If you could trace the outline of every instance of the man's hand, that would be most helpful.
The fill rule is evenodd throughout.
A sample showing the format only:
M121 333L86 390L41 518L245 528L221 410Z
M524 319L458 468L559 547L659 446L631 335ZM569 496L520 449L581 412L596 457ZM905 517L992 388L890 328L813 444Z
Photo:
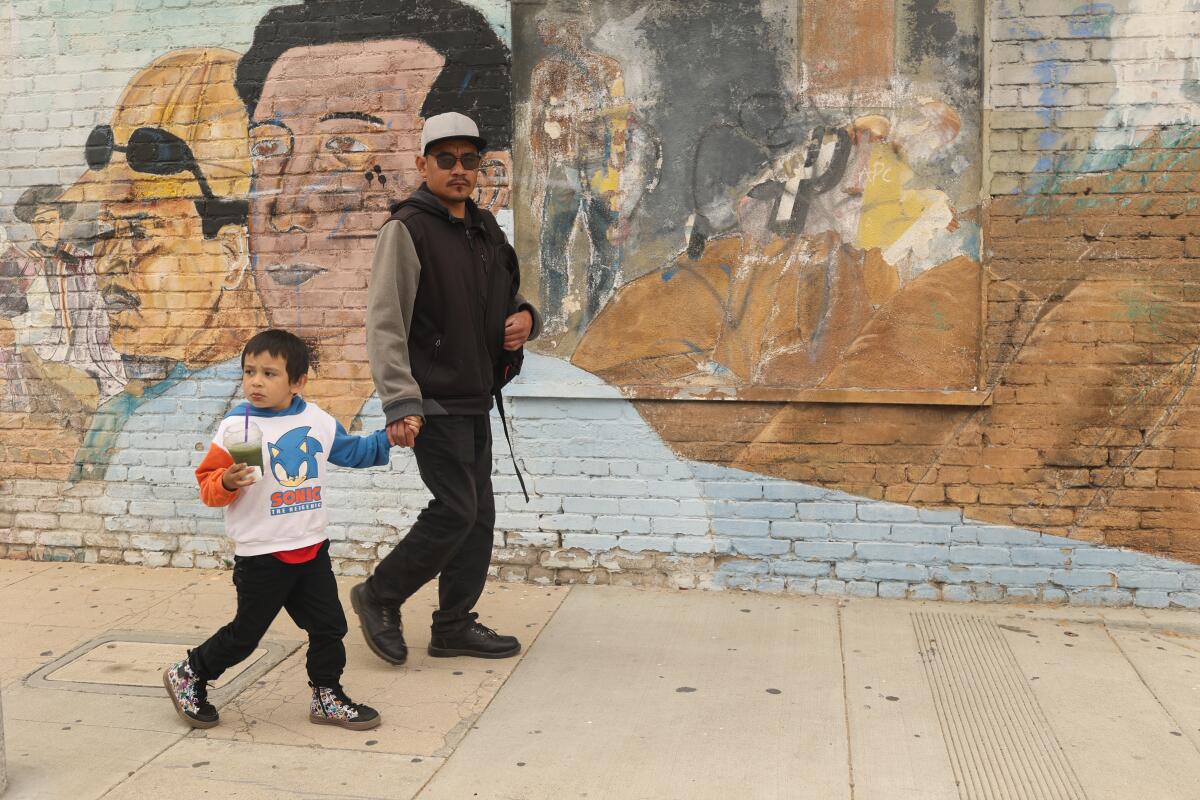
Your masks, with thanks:
M388 425L386 429L390 445L412 448L423 424L423 418L419 416L407 416Z
M221 481L224 488L228 491L234 491L247 486L251 485L256 482L257 478L251 467L243 463L236 463L225 470L222 476Z
M528 339L533 327L533 316L526 308L506 318L504 348L510 351L521 349Z

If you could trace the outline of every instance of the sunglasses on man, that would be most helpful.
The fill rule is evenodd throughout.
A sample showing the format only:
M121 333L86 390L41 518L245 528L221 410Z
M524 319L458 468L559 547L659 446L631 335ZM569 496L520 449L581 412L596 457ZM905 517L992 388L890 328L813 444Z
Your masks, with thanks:
M113 129L107 125L98 125L91 133L85 143L85 160L91 170L103 170L110 162L114 152L124 153L130 168L138 172L162 176L174 175L188 171L195 177L204 196L211 199L214 195L188 144L176 135L162 129L151 127L141 127L133 131L124 147L116 144Z
M472 171L479 169L482 162L482 156L477 153L468 153L457 156L451 153L445 152L441 152L431 157L441 170L447 171L451 170L455 166L456 162L460 162L465 170Z
M190 148L184 140L169 131L152 127L140 127L133 131L124 147L116 144L113 129L108 125L97 125L85 141L85 161L90 169L98 171L108 166L114 152L124 153L129 167L136 172L160 176L170 176L186 172L194 176L204 199L194 199L197 209L202 219L204 236L212 239L224 224L243 224L249 207L245 200L219 198L213 193Z

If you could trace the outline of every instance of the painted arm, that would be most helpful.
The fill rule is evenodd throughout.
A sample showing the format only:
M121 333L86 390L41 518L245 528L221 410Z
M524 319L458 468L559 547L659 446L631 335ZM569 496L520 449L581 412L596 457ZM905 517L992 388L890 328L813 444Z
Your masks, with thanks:
M335 436L328 458L330 463L340 466L355 468L363 468L388 464L390 455L390 446L386 431L380 430L368 435L360 436L349 434L339 421L336 428Z
M54 339L58 323L50 285L40 270L29 266L30 282L26 294L28 309L25 314L14 318L14 323L17 333L17 343L22 346L32 347Z
M653 190L658 183L662 158L660 143L656 133L650 128L639 121L632 111L626 121L626 161L620 177L619 219L627 224L645 194Z
M550 107L552 94L547 75L547 66L544 62L535 67L532 74L529 101L529 112L530 116L529 133L530 144L535 160L535 169L542 168L548 157L548 149L546 141L547 134L544 128L547 117L546 110Z

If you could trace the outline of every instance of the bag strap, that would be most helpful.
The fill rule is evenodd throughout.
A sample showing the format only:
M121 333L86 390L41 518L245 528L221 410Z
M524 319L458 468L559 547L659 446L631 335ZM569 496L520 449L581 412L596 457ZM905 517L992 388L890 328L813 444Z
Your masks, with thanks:
M526 502L530 500L523 476L517 463L515 456L515 452L508 429L504 407L502 391L500 388L495 388L494 393L497 408L502 422L502 427L510 452L510 456L520 485Z

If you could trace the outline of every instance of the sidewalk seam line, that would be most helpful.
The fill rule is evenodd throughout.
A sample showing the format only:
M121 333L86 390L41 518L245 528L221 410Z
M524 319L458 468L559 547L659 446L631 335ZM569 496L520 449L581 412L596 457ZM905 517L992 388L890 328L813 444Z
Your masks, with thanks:
M1120 643L1112 634L1105 625L1105 633L1134 672L1140 682L1171 721L1186 738L1195 751L1200 752L1200 747L1193 739L1189 731L1166 706L1146 680L1141 671L1128 655Z
M33 572L11 583L7 584L0 588L7 589L16 586L41 574L50 571L53 567L51 566L47 566L42 569ZM29 562L32 563L49 563L47 562ZM71 564L76 562L67 562Z
M103 794L98 796L96 800L102 800L122 785L140 773L147 767L168 750L175 746L188 737L188 734L181 734L174 740L153 755L148 759L138 768L107 789Z
M836 610L836 617L838 632L839 648L841 659L841 669L844 721L846 734L848 782L850 800L855 800L855 781L853 757L853 741L850 726L850 719L848 689L846 670L846 654L844 641L843 618L843 606L839 603Z
M536 642L550 625L576 587L576 584L569 584L561 602L555 607L550 615L534 637L522 650L521 657L517 664L492 695L485 706L476 715L476 723L480 720L522 664ZM420 796L455 754L461 745L470 734L470 728L447 755L442 758L441 764L432 772L427 780L410 796L411 800L417 800Z

